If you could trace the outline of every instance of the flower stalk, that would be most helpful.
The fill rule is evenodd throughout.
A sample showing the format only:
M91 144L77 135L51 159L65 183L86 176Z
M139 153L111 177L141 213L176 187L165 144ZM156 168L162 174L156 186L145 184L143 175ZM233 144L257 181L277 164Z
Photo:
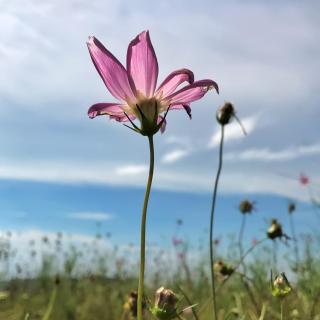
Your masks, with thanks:
M300 261L299 255L298 240L296 235L294 222L293 217L293 213L295 212L296 208L295 204L294 203L290 203L288 206L288 211L290 223L291 233L293 241L294 246L295 262L295 271L297 272L299 271L299 267Z
M149 136L148 137L150 153L150 159L149 172L146 189L145 194L143 207L141 221L141 226L140 249L140 263L139 280L138 291L137 312L137 319L142 320L143 302L144 284L145 262L145 254L146 232L146 226L147 212L148 204L151 188L153 178L154 168L154 150L153 135Z
M211 287L212 293L213 309L214 307L213 313L214 317L213 319L217 320L217 308L216 297L215 278L213 266L214 266L214 259L213 236L213 231L215 214L215 209L217 194L218 185L221 172L223 163L223 157L224 135L224 125L221 125L221 134L219 152L219 162L215 182L212 199L212 203L210 217L210 232L209 237L210 255L210 259L211 281Z
M235 109L232 103L226 101L223 106L219 108L216 114L216 121L220 124L221 128L221 133L219 151L219 159L218 168L216 176L215 181L212 198L212 202L210 216L210 228L209 237L210 259L211 283L212 296L213 304L213 319L218 320L217 313L216 293L215 284L215 277L213 268L214 264L213 232L215 213L215 209L219 179L221 174L223 162L223 151L224 143L225 125L229 124L234 118L240 125L245 135L246 132L240 121L236 115Z
M51 294L50 300L45 313L42 319L43 320L49 320L52 314L54 306L57 296L57 291L58 289L56 285L55 286Z

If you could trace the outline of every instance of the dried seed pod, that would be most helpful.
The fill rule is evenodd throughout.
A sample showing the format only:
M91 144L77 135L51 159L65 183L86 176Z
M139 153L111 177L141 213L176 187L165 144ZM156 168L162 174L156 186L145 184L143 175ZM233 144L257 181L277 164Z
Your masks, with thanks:
M250 201L246 199L242 201L241 202L239 206L239 209L242 214L248 214L252 213L253 210L255 210L255 202Z
M283 272L276 276L275 279L272 279L272 271L271 273L271 289L272 295L276 297L283 298L287 296L292 290L292 288L288 280Z
M173 319L177 317L177 309L176 311L178 299L176 295L172 290L164 288L165 287L161 287L156 291L155 298L155 302L154 307L151 308L151 311L154 316L158 319L163 320L169 320Z
M213 267L214 269L214 273L219 276L225 277L229 277L235 270L233 267L227 264L220 260L216 262L215 262Z
M136 318L137 316L137 303L138 295L137 291L132 291L127 298L127 299L123 307L123 309L129 313L132 317ZM144 299L142 305L143 311L146 307L146 303Z

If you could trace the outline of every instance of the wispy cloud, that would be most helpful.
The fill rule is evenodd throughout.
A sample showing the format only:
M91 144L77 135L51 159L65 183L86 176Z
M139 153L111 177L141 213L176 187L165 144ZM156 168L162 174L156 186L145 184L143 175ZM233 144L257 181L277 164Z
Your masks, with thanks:
M188 150L184 149L175 149L165 154L162 158L162 162L167 164L176 162L187 156L190 152Z
M316 155L320 155L320 143L315 144L304 146L299 146L287 148L280 150L273 150L269 148L254 148L246 150L239 152L230 152L225 155L225 159L230 160L236 160L249 161L253 160L266 161L286 161L296 159L302 157Z
M235 140L243 138L244 135L242 130L238 123L235 120L234 122L230 124L227 126L227 130L225 130L225 140ZM246 130L248 134L252 132L252 131L256 129L258 120L258 117L259 116L255 115L250 117L245 118L241 121ZM210 148L214 148L218 146L220 141L220 136L221 132L220 128L218 128L211 138L211 139L208 146Z
M79 213L74 213L68 214L68 217L73 219L82 220L90 220L99 222L106 221L113 219L113 215L109 214L110 213L94 212L77 212Z
M143 165L125 165L123 166L117 167L115 171L117 175L122 175L120 176L127 175L137 175L142 173L147 172L147 166Z
M188 146L190 143L189 139L187 137L183 136L172 135L168 135L164 140L165 143L168 144L175 144L183 146Z

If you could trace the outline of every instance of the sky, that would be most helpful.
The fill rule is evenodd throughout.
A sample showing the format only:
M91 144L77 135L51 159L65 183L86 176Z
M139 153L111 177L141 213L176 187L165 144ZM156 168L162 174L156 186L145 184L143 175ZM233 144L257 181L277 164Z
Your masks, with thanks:
M128 43L142 30L149 30L159 63L159 83L172 71L185 67L194 71L196 79L212 78L220 86L220 95L210 91L204 99L192 104L193 118L190 122L185 112L169 111L166 133L155 136L156 164L154 190L157 195L168 195L169 207L179 198L184 211L188 208L188 200L203 197L203 210L208 208L218 158L219 128L215 120L216 109L226 101L232 101L249 135L245 136L236 122L226 127L225 158L220 187L221 195L235 207L239 198L244 195L266 199L274 204L283 199L309 200L311 194L296 181L301 171L310 176L312 193L320 194L319 162L320 158L319 107L320 32L318 15L320 4L316 1L229 1L219 2L151 1L139 0L134 2L105 0L51 1L27 0L22 7L19 0L0 1L0 177L3 202L0 206L5 226L12 229L29 228L48 230L65 228L69 232L89 232L96 221L121 221L129 216L125 199L134 197L135 211L139 212L148 166L148 150L147 139L104 117L91 120L87 118L87 110L93 103L113 101L91 62L86 46L87 37L94 34L121 62L125 62ZM26 215L20 222L12 220L15 210ZM106 198L98 197L99 205L92 200L96 191L100 194L104 189ZM19 197L29 194L28 205ZM113 226L116 235L122 228ZM78 202L69 200L73 193ZM52 208L52 201L62 207ZM15 192L10 190L11 183L16 187ZM163 209L163 200L156 204ZM67 223L76 220L78 224Z

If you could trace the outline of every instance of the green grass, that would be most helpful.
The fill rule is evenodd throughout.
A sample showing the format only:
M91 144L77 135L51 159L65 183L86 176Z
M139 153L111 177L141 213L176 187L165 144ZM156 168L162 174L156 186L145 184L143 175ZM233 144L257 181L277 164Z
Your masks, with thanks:
M107 260L99 256L92 262L99 265L92 269L99 270L86 275L77 275L74 271L81 260L70 254L65 262L63 271L56 277L54 266L55 256L44 260L41 272L34 278L27 280L26 276L1 282L0 292L0 319L12 320L17 319L45 319L70 320L74 319L85 320L125 320L133 319L130 315L130 311L124 308L130 292L137 289L138 279L121 269L109 276L110 265L113 263L111 254ZM280 301L272 296L270 282L270 270L272 266L272 243L270 239L261 246L257 248L245 260L246 275L244 275L241 266L228 279L221 274L217 274L217 294L219 319L280 320ZM177 258L175 262L177 269L173 268L171 263L158 262L155 268L147 270L148 279L146 289L148 306L153 305L155 292L161 285L171 289L178 295L179 301L178 310L182 310L192 304L196 304L195 311L200 320L212 319L212 308L210 295L208 262L206 258L201 259L195 264L190 265L191 255L186 249L183 258ZM290 279L293 290L284 300L284 319L320 320L320 274L319 245L315 243L311 244L306 241L301 257L298 270L290 259L292 255L292 248L288 248L287 256L277 258L279 265L288 265L285 270ZM233 251L235 247L230 244L230 250L218 258L234 266L240 261L231 258L237 256ZM190 309L181 315L183 319L195 319ZM153 319L151 313L146 310L144 319ZM125 255L120 262L126 264ZM102 255L97 250L96 255ZM186 294L187 300L181 290Z

